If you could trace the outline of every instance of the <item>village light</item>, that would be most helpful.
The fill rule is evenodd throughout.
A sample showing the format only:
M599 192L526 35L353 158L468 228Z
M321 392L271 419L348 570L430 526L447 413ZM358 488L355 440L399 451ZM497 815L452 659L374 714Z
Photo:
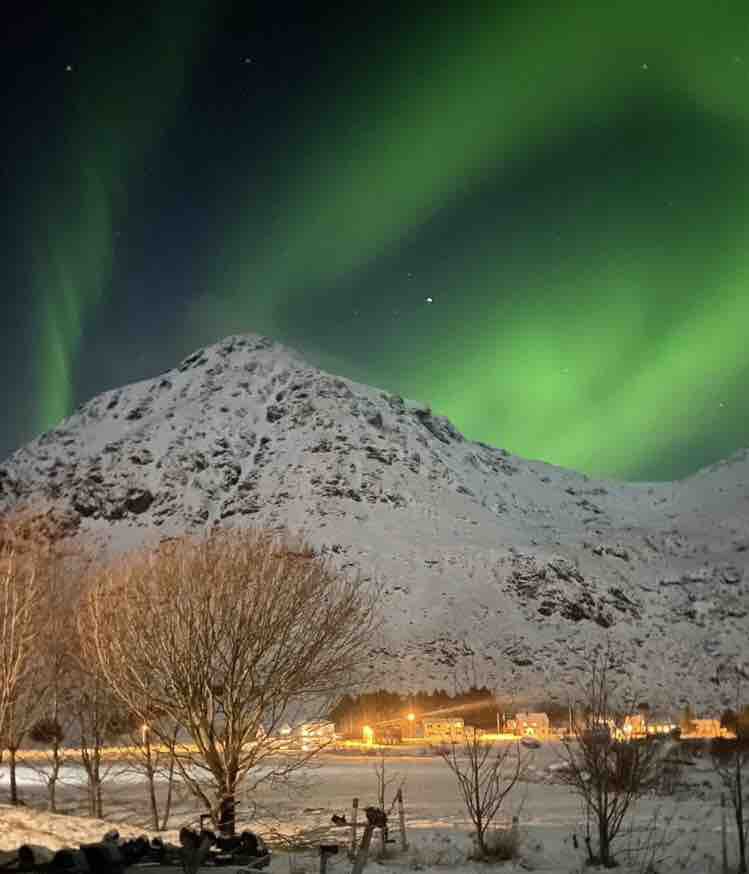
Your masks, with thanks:
M149 730L149 727L147 723L143 723L141 727L142 737L142 743L144 747L146 744L147 734Z
M371 745L373 742L374 734L374 730L368 725L364 725L362 729L362 733L365 744Z
M411 713L408 713L407 718L410 722L413 722L415 719L415 715L413 712L409 712Z

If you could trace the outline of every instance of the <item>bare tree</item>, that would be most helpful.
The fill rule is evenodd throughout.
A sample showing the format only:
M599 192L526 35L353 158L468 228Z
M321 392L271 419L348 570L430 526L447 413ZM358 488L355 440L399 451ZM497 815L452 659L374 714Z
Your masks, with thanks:
M72 542L66 536L71 533L70 519L52 508L34 507L5 519L0 527L0 540L6 549L10 548L24 575L33 572L33 585L22 582L25 598L30 606L29 638L22 681L17 682L8 702L3 737L10 754L11 799L16 801L15 768L16 752L26 737L49 746L45 762L35 768L46 776L51 810L56 808L56 787L64 759L63 742L72 718L69 707L71 648L76 636L74 616L79 594L79 582L82 573L91 560L88 550L79 542Z
M176 765L174 752L179 732L179 725L173 722L156 727L156 722L165 720L163 714L158 714L151 707L149 721L141 723L140 718L135 719L127 737L130 756L130 769L145 777L148 793L151 827L156 831L166 829L170 818L174 790ZM166 795L162 809L159 805L156 790L157 781L166 781ZM169 744L160 744L159 736L168 736Z
M735 718L731 722L735 735L733 739L723 738L715 739L711 744L711 755L714 767L728 796L733 811L738 843L739 861L738 874L748 874L749 870L747 863L747 845L749 841L749 815L745 815L745 805L749 806L749 798L744 795L745 770L749 768L749 711L742 694L743 688L749 680L749 674L738 664L720 666L718 673L718 681L733 685L734 708Z
M89 630L86 623L85 613L81 610L77 619L77 635L71 655L70 684L70 708L77 733L77 753L87 778L88 807L90 816L100 818L104 817L102 790L105 780L113 773L114 763L105 761L105 750L107 745L133 730L137 720L136 716L126 708L113 692L98 664L89 658ZM82 604L86 598L84 593L81 599Z
M45 691L36 715L28 733L33 741L44 744L46 748L44 761L30 765L45 777L48 793L49 809L56 813L57 801L57 787L65 760L64 740L72 727L73 719L71 704L73 698L72 679L76 639L75 606L78 602L78 592L74 588L78 583L78 575L63 555L57 554L49 562L45 576L44 596L48 616L52 620L47 622L39 639L41 654L38 669Z
M566 766L560 775L580 798L589 817L593 817L597 825L598 853L594 854L590 841L590 835L586 836L589 861L608 867L615 867L612 845L620 831L626 815L639 798L659 785L663 757L662 746L653 738L633 740L619 739L617 728L621 726L625 716L633 712L635 697L628 701L617 701L615 690L618 685L613 676L617 666L610 647L592 654L586 682L582 691L583 718L572 723L572 736L562 745L562 755Z
M38 700L41 692L38 679L39 635L45 620L41 600L44 554L42 549L27 542L19 530L20 520L4 520L0 526L0 744L10 752L10 798L12 805L18 802L15 774L15 755L23 735L31 724L30 713L32 707Z
M385 750L381 750L377 760L374 765L374 770L377 788L377 805L379 809L386 810L386 795L388 788L394 784L398 783L398 788L402 788L404 780L398 773L393 774L389 776L387 774Z
M24 684L18 687L6 710L4 727L2 733L2 745L8 752L10 803L15 806L20 802L17 785L17 754L29 731L37 720L45 693L43 679L37 670L28 675Z
M477 849L480 858L487 858L490 854L486 839L487 831L495 820L505 799L513 789L522 775L528 759L522 753L519 744L495 745L482 739L480 732L475 729L467 733L463 745L453 743L450 748L441 752L441 757L456 777L464 803L475 828Z
M70 715L61 709L57 698L52 705L51 715L43 716L34 723L28 732L31 740L45 745L44 758L40 763L29 762L30 767L45 778L47 786L49 810L53 813L57 813L57 789L61 773L66 760L66 755L64 743L69 726Z
M134 555L98 574L90 591L85 614L91 654L121 703L146 723L150 706L167 716L193 745L171 740L158 721L152 728L163 744L171 743L180 775L222 831L232 832L237 792L243 788L250 792L261 782L287 779L317 751L284 753L276 734L283 722L295 718L324 716L343 691L353 686L374 631L374 595L358 582L337 574L307 547L293 548L288 540L261 531L222 531L198 540L170 541L151 551Z

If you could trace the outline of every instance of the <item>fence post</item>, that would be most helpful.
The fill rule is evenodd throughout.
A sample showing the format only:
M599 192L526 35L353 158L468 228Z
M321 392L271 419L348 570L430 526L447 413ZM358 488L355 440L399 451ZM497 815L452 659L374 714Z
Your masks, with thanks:
M353 810L352 813L352 828L351 851L352 854L356 854L357 850L357 828L358 810L359 798L353 798L352 805Z
M374 827L370 822L365 826L361 844L356 854L351 874L362 874L365 865L367 860Z
M725 793L721 792L721 836L722 858L722 874L728 874L727 847L726 820L726 814Z
M408 848L406 831L404 806L402 792L402 788L399 788L396 795L397 800L399 821L401 840L401 849L405 852Z

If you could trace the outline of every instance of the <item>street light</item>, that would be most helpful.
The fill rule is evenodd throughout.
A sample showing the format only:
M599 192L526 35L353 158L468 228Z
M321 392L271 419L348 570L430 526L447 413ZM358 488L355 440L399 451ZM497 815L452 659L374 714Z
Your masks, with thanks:
M410 731L410 736L413 740L414 734L414 727L415 715L412 711L407 714L407 719L411 726Z

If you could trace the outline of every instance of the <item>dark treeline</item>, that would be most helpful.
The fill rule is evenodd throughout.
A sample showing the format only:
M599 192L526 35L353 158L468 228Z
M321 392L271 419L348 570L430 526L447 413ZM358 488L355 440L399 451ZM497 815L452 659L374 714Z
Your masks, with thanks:
M426 716L463 717L466 724L489 730L497 728L497 704L493 692L483 686L470 688L465 691L452 695L443 689L427 692L422 691L410 694L402 694L382 689L357 696L346 695L331 713L329 718L336 723L336 731L348 736L360 735L364 725L375 726L379 723L397 720L406 720L409 713L413 713L417 724Z

